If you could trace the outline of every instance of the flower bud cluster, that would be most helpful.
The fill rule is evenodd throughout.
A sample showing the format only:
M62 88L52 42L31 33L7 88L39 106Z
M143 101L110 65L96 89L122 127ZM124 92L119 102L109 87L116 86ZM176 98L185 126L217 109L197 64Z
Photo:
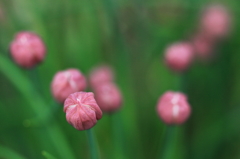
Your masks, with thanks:
M168 67L172 70L176 72L182 72L187 70L196 57L202 60L210 60L213 55L214 47L219 40L225 37L229 33L231 25L231 17L229 13L225 7L220 5L213 5L206 8L202 14L200 21L198 32L193 36L189 42L178 42L171 45L166 48L164 56L165 56L165 62Z
M105 112L113 112L117 110L121 107L122 103L122 96L120 91L116 84L114 82L114 75L112 69L108 66L99 66L97 67L92 69L92 70L89 77L90 83L94 93L95 93L96 100L100 108Z

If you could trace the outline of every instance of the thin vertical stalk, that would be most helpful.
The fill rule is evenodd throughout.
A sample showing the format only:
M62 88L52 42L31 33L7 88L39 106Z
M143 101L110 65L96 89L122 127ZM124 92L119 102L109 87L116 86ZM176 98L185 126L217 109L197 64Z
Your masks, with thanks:
M123 134L122 130L121 118L119 113L114 113L116 114L111 114L110 118L111 118L112 135L113 139L112 142L113 140L113 149L112 158L117 159L121 159L126 158L124 153L123 146Z
M164 135L164 139L162 145L161 150L159 155L159 159L170 159L174 157L172 156L174 153L176 141L177 133L177 128L176 126L172 126L168 125L167 127L166 125L166 130Z
M88 129L90 130L87 130L87 136L89 141L89 145L91 157L91 159L99 159L98 155L97 146L93 133L92 129Z
M33 69L31 69L28 71L29 77L32 81L35 87L40 94L42 94L42 89L41 91L42 85L41 84L39 75L38 70L35 66Z

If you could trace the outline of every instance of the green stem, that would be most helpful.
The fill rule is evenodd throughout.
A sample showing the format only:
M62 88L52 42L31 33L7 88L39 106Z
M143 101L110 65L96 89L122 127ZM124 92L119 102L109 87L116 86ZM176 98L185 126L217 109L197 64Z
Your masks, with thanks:
M40 89L42 89L42 85L41 84L39 75L38 70L35 66L33 69L28 70L29 77L32 81L33 85L34 85L36 90L41 94L42 94L42 90Z
M48 114L50 110L44 99L42 97L34 88L34 86L30 80L24 76L20 70L7 58L5 57L0 53L0 70L9 80L19 91L25 98L32 110L33 110L34 114L39 121L45 121L46 113ZM45 133L47 133L53 146L54 147L55 147L58 153L59 155L60 153L63 158L71 159L75 158L65 137L61 130L59 125L55 122L52 126L46 126L45 129ZM42 137L46 134L41 134L43 135ZM40 138L39 136L39 140L41 140Z
M92 129L88 129L90 130L87 130L87 135L89 142L89 146L91 155L91 159L98 159L99 158L98 155L97 146L93 133Z
M161 148L160 152L159 159L169 159L173 158L172 154L173 155L175 151L176 138L177 134L177 127L175 126L169 126L169 124L166 128L165 134L163 134L164 136L163 142Z
M113 141L113 151L112 158L117 159L127 158L124 156L123 147L123 134L122 129L123 131L122 127L120 115L119 113L115 113L110 115L111 119Z

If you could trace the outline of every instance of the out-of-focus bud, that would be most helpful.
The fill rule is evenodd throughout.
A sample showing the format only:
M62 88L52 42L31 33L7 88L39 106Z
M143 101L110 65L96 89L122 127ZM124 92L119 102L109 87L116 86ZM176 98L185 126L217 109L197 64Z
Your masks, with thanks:
M225 7L220 5L212 5L205 9L205 10L203 13L201 20L201 29L206 35L211 36L215 38L219 38L223 37L228 34L229 30L230 30L231 18L229 13Z
M66 118L69 124L70 124L75 128L78 130L86 130L91 128L98 122L96 121L102 118L102 112L101 110L97 104L94 98L94 94L90 92L76 92L68 96L64 103L64 111L66 114Z
M108 82L112 82L114 79L113 71L112 70L109 66L104 65L102 66L101 66L94 68L93 69L90 73L90 84L92 88L94 88L103 83Z
M26 32L19 32L19 33L15 35L15 39L12 42L10 46L10 51L14 61L19 65L25 68L31 68L43 61L46 53L46 49L44 44L42 40L39 36L34 33L25 31Z
M51 86L51 90L54 97L58 102L63 103L66 98L72 93L81 91L85 90L87 85L86 80L84 76L79 70L75 69L67 69L69 70L60 71L56 73L52 81Z
M94 90L95 95L96 99L97 102L100 108L105 112L112 112L117 110L121 107L122 101L122 97L120 92L118 88L115 84L111 83L104 83L102 84L97 86Z
M157 106L157 110L158 114L163 121L167 124L181 124L185 122L188 118L191 112L191 109L187 101L187 97L182 93L178 92L174 92L168 91L161 97L159 99Z
M194 52L195 52L198 58L203 60L206 61L212 58L213 54L213 51L215 44L214 40L206 36L203 35L205 34L200 34L196 35L192 40L192 43L194 48Z
M165 61L168 66L173 70L179 72L186 70L192 62L194 57L193 48L193 47L190 43L182 42L180 43L176 43L168 47L165 52Z

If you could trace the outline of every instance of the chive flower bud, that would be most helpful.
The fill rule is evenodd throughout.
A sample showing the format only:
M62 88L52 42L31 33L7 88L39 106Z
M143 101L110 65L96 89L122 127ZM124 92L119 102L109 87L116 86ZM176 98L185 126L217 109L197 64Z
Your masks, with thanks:
M229 13L225 7L220 5L212 5L205 9L203 13L201 18L200 23L201 30L205 32L205 34L214 38L221 38L228 34L229 30L230 30L231 18Z
M90 73L90 84L92 88L94 88L103 83L108 82L113 82L114 78L113 72L111 68L109 66L105 65L101 66L93 68L91 72Z
M187 101L187 97L182 93L169 91L160 97L157 106L157 110L158 114L163 121L167 124L181 124L185 122L188 118L191 112L191 109Z
M57 72L54 77L51 84L51 90L54 97L58 102L63 103L66 98L72 93L82 91L86 89L87 85L86 80L84 76L79 70L75 69L68 69L66 70Z
M46 51L45 45L40 37L36 34L31 32L25 31L24 32L20 32L15 35L15 37L10 46L10 52L13 59L18 65L24 68L31 68L35 66L43 61L45 57Z
M74 93L69 95L65 101L64 104L64 111L66 114L66 119L68 122L70 124L75 128L78 130L86 130L91 128L98 122L96 121L102 118L102 112L98 105L97 104L94 98L94 94L91 92L76 92Z
M180 72L185 71L189 66L192 63L194 56L193 48L191 44L189 43L184 42L181 42L170 45L166 50L165 53L165 61L168 67L170 67L173 71Z
M97 102L102 111L107 112L113 112L117 110L121 107L122 101L122 96L117 86L113 83L104 83L102 84L97 86L94 90L95 95L96 99Z

